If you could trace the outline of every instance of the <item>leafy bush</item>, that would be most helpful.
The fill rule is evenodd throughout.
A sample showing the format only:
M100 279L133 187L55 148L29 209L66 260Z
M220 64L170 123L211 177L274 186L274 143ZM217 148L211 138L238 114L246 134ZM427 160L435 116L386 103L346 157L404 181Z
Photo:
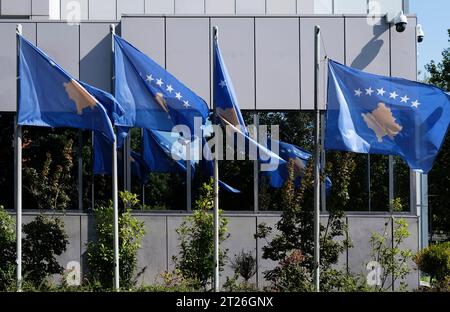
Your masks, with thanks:
M372 233L370 240L372 248L371 253L371 257L379 263L382 269L380 278L381 280L381 285L374 286L376 290L381 291L392 289L395 282L400 280L400 289L403 290L408 286L405 282L406 277L411 271L410 266L409 266L412 259L412 251L409 249L402 249L401 246L406 238L410 236L408 228L408 223L403 219L399 219L391 218L391 222L386 222L384 231L381 234L376 232ZM388 235L388 229L391 225L393 221L393 236L391 239Z
M24 276L26 280L36 286L42 284L47 276L54 274L60 274L64 271L54 256L60 256L66 249L68 243L67 236L64 229L64 224L60 218L52 218L42 215L38 215L33 221L23 226L23 231L26 237L23 243L23 258Z
M283 208L283 212L281 218L276 225L279 232L270 242L267 238L273 229L263 224L259 224L256 238L266 239L267 245L263 249L263 258L277 261L278 265L273 269L264 272L265 278L271 282L272 290L281 291L309 291L313 290L314 257L313 206L312 202L313 186L313 159L305 169L300 187L295 188L294 183L295 175L294 164L291 160L288 165L289 177L283 189L281 204ZM338 260L339 256L349 244L348 238L339 243L333 238L345 235L346 226L342 220L343 212L335 207L330 207L328 219L326 226L321 225L320 231L321 273L321 290L329 291L335 288L337 270L330 270ZM334 198L340 198L341 203L345 201L347 192L341 188L348 184L341 180L340 186L334 188Z
M424 249L420 251L415 255L414 260L420 270L430 276L430 284L437 289L443 289L450 290L450 242L444 242L431 245Z
M0 271L0 291L4 290L14 281L15 273L15 223L13 219L6 211L3 206L0 205Z
M183 276L194 283L193 287L206 289L208 283L213 279L214 265L213 253L214 249L213 233L214 225L214 219L211 213L214 203L212 180L208 183L204 183L200 190L200 197L195 203L195 209L192 216L187 216L177 231L180 243L180 253L179 257L173 255L173 259L176 268ZM219 240L220 246L228 237L226 226L228 222L226 218L220 217L219 236ZM219 269L223 272L224 260L228 249L219 249ZM219 215L222 216L222 211L219 211Z
M97 240L87 243L87 259L89 271L89 277L94 285L98 285L103 289L109 289L113 287L114 269L113 227L113 206L111 201L108 206L99 206L94 209L94 214L96 223L95 228L97 235ZM119 196L123 204L123 210L119 215L119 262L121 287L126 288L131 288L135 283L134 276L137 264L137 252L140 247L141 240L145 234L144 223L131 215L132 210L141 206L136 194L132 194L128 192L119 192Z
M248 281L256 274L257 270L257 262L255 258L251 252L246 252L242 250L239 254L234 256L234 258L231 262L231 266L234 271L234 276L230 277L227 277L224 287L226 289L229 291L256 291L257 289L256 285ZM244 280L241 284L238 281L240 277Z

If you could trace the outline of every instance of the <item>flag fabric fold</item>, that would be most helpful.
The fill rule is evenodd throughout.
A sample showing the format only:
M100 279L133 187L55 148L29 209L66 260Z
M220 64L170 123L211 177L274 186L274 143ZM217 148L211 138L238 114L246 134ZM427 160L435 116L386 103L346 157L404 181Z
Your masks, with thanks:
M100 90L79 81L70 75L43 52L23 37L18 34L19 46L19 82L18 121L19 125L51 127L68 127L94 130L104 135L108 141L113 142L115 138L113 128L105 107L118 105L112 96Z
M412 169L426 173L430 171L444 139L450 122L450 96L437 87L413 81L403 79L370 74L329 60L328 69L328 103L326 121L325 150L338 150L362 153L394 155L400 156Z

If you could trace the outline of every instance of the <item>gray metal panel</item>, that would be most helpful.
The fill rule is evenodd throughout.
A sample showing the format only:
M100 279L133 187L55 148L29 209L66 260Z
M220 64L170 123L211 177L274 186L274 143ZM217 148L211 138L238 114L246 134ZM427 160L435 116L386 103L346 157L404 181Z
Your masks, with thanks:
M206 14L234 14L236 9L235 6L235 0L205 0L205 10Z
M174 12L174 1L176 0L145 0L145 13L148 14L173 14Z
M37 23L37 46L41 49L63 68L76 78L79 78L79 26L72 26L65 23Z
M266 8L265 0L236 0L236 13L239 14L265 14L266 12L265 8Z
M205 13L204 0L175 0L175 14L201 14Z
M2 47L0 50L0 66L1 70L0 75L0 111L6 112L11 111L16 111L16 66L17 62L16 39L16 23L9 22L0 23L0 36L2 43ZM34 44L36 40L36 23L22 23L23 29L23 36Z
M173 256L178 256L180 250L179 245L180 243L178 235L176 231L179 228L183 222L185 217L181 216L177 216L167 215L167 230L166 234L167 240L167 265L168 271L172 271L176 265L173 260Z
M297 4L296 5L296 0L266 0L266 13L269 14L296 14Z
M256 30L255 38L256 42L256 109L280 109L300 109L299 74L299 18L256 18L255 22Z
M409 17L408 20L408 24L406 30L402 33L398 33L395 29L395 25L390 28L391 33L391 75L394 76L412 80L416 80L417 76L417 60L416 37L416 18Z
M391 229L389 218L385 217L378 217L374 216L370 217L364 217L348 216L348 225L349 237L352 241L353 247L348 250L348 265L351 272L355 274L359 274L362 273L364 277L368 272L366 268L367 263L373 260L370 256L371 250L370 238L372 233L376 232L382 234L386 229L388 234L387 239L391 241ZM386 222L389 222L388 226L384 227Z
M137 284L146 284L158 282L162 282L161 274L167 270L166 235L166 216L141 216L137 218L141 221L144 221L145 231L146 233L141 242L141 247L138 252L137 259L137 267L136 272L138 277Z
M390 13L397 13L402 10L403 10L402 5L403 7L403 0L378 0L374 3L378 3L380 8L380 12L381 14Z
M208 104L210 101L210 67L209 20L206 18L166 18L166 61L167 69L178 79L204 99Z
M72 261L76 261L81 264L81 231L80 233L81 223L80 216L57 216L62 220L64 224L64 230L70 239L65 252L61 255L56 257L57 261L65 270L68 263Z
M421 219L415 218L405 218L408 224L408 230L411 235L407 238L404 241L399 247L404 250L409 249L411 250L413 254L417 253L419 249L419 220ZM407 289L411 290L418 289L419 285L419 273L417 267L413 261L409 261L407 264L411 271L405 278L404 282L407 284ZM394 285L396 291L400 291L400 280L397 280Z
M33 0L32 3L32 15L36 15L47 16L49 15L49 0Z
M297 13L300 14L333 14L333 0L297 0Z
M88 18L88 0L75 0L77 1L69 0L61 0L61 19L64 20L73 20L77 18L81 19L82 20L87 20ZM79 10L79 13L77 13L77 10Z
M116 0L92 0L94 1L89 1L89 19L92 20L114 20L116 17Z
M0 4L1 8L0 12L3 15L27 16L32 16L31 0L1 0Z
M231 277L235 274L232 266L235 256L242 254L240 252L251 253L256 260L256 240L254 236L256 228L256 218L252 216L250 217L228 217L228 223L227 227L230 237L222 243L221 250L228 249L228 260L224 266L224 270L221 274L221 283L227 282L225 277ZM256 283L256 274L248 281L251 283Z
M137 48L158 63L163 67L165 66L165 23L164 18L160 17L144 18L131 17L129 18L126 17L122 19L121 27L121 31L123 38L130 42Z
M111 92L111 85L112 73L111 69L112 65L110 23L82 23L80 26L80 79L85 82L108 92Z
M366 18L358 17L345 17L346 41L346 65L369 72L382 75L389 75L390 62L389 25L383 19L373 26L368 24Z
M325 46L328 57L342 63L344 62L344 18L300 18L300 28L301 82L301 105L302 109L313 109L314 107L314 28L315 25L319 25L321 28L322 39L324 44L321 43L321 59L323 60L325 56ZM319 101L319 106L321 109L325 108L326 101L327 71L327 62L322 60L320 68Z
M117 13L116 18L119 20L123 14L143 14L145 13L144 6L144 0L117 0Z
M334 0L334 14L366 14L367 12L367 0Z
M254 18L214 18L210 20L212 26L216 25L219 29L219 42L222 54L226 63L227 68L231 77L238 101L241 109L255 109L255 87L254 64Z

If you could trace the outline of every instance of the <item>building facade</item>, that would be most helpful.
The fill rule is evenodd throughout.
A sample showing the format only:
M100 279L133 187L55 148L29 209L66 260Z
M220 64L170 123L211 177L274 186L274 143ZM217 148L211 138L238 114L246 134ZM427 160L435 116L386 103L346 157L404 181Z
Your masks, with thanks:
M409 13L409 2L405 0L180 0L0 0L0 68L0 118L11 116L16 110L16 23L22 23L25 37L47 53L59 64L77 78L107 91L111 91L112 62L110 24L118 25L118 33L171 72L210 104L211 100L211 75L210 30L212 26L219 26L219 41L242 109L252 111L309 111L313 110L314 41L313 26L320 25L322 32L320 86L320 107L325 110L326 74L326 59L330 58L347 65L373 73L416 80L417 60L416 16ZM138 216L146 222L147 234L139 255L139 268L148 270L140 278L147 283L153 283L163 271L171 268L171 257L177 250L175 230L187 212L175 214L171 213L142 213ZM264 286L263 271L274 265L261 258L261 248L264 242L252 238L257 226L262 221L274 226L280 215L254 212L246 214L229 213L231 238L227 244L231 256L243 250L254 251L260 264L255 282ZM348 214L346 218L355 247L346 251L340 264L355 272L365 272L365 265L369 260L369 230L380 231L392 215L357 213ZM86 242L94 237L92 233L92 216L82 212L72 212L63 216L70 236L70 247L60 260L64 267L71 261L83 262ZM421 243L422 222L427 222L421 211L426 205L426 178L411 172L410 184L411 192L409 213L400 215L408 219L412 236L406 245L416 251ZM402 10L408 14L408 24L404 32L399 33L385 16L395 14ZM419 277L416 271L409 278L411 288L417 287ZM228 266L225 274L233 274Z

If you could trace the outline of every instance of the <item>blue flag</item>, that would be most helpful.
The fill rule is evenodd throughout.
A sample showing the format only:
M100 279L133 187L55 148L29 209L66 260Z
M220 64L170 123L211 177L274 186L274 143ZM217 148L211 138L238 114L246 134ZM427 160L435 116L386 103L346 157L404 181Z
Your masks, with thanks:
M263 174L269 178L270 185L275 188L279 188L282 187L289 177L289 170L288 166L290 161L292 161L294 166L294 183L295 187L299 187L301 183L301 179L304 175L304 171L312 155L308 152L295 145L279 141L280 151L279 156L287 162L282 164L281 164L277 170L264 172ZM332 185L331 181L327 176L325 183L326 189L329 191Z
M229 123L238 128L246 134L248 134L244 120L242 116L233 85L220 50L217 40L214 40L215 71L214 76L214 101L217 108L217 114L222 118L228 121Z
M103 134L110 142L114 142L114 133L110 119L104 106L113 106L117 104L112 96L100 90L90 86L75 79L65 71L43 52L21 36L19 36L19 73L20 79L18 117L18 125L53 127L68 127L94 130Z
M189 127L192 134L195 133L194 117L199 117L203 125L210 114L206 102L194 93L158 64L119 36L114 36L115 52L115 96L127 113L115 124L128 127L137 127L155 130L171 131L174 125L185 125Z
M361 153L397 155L407 162L410 168L427 173L432 167L435 158L442 144L450 122L450 96L437 87L403 79L374 75L350 68L330 60L328 67L329 71L328 80L328 102L326 124L325 149L349 151Z
M93 169L94 175L110 175L112 172L112 144L105 139L103 135L99 134L98 132L94 132L93 163ZM142 155L136 152L132 151L130 153L130 160L131 174L139 179L143 184L147 183L150 170L147 165ZM118 174L123 176L123 166L118 166ZM122 154L118 152L118 162L120 162Z

